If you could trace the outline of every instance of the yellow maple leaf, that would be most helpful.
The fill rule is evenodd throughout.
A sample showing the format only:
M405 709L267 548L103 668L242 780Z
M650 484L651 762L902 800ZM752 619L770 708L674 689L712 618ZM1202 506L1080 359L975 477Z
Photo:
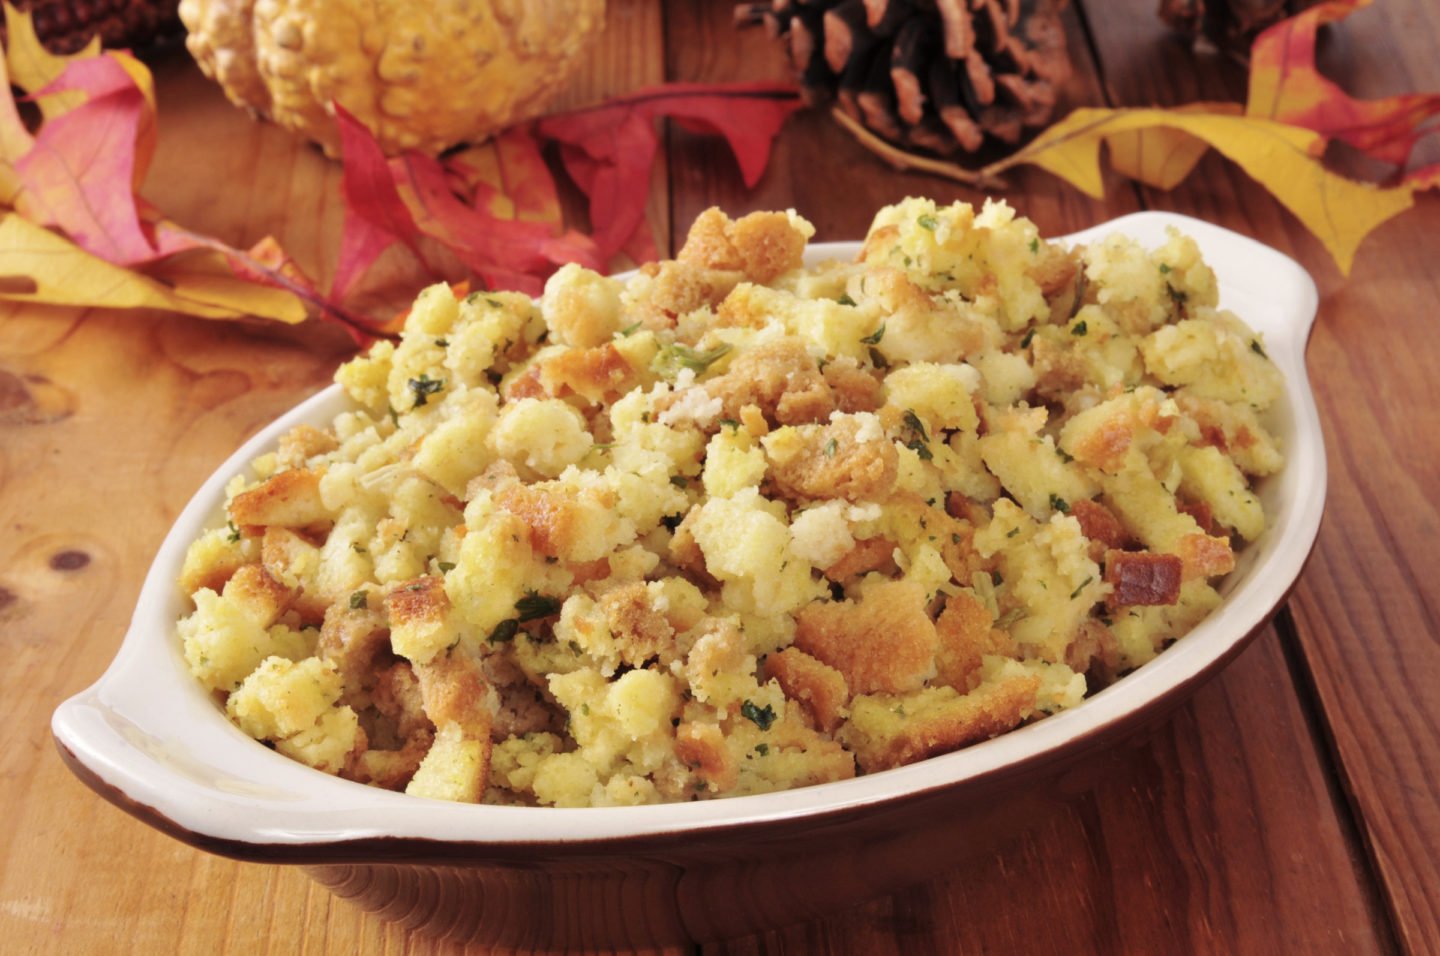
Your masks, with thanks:
M154 309L176 312L209 319L233 319L251 315L295 324L305 318L304 306L291 294L221 274L223 263L195 262L191 256L183 262L160 264L155 277L108 262L85 251L64 238L11 212L0 217L0 299L70 306L121 309Z
M42 96L36 95L61 75L70 61L97 56L101 50L101 42L98 33L77 53L66 55L53 54L42 45L35 30L31 12L18 10L6 1L3 6L6 33L6 56L9 66L9 79L13 84L35 97L43 115L48 118L61 114L84 102L86 96L80 91L68 91Z
M1204 141L1178 129L1160 127L1112 134L1106 137L1112 167L1122 175L1158 189L1168 191L1184 180L1210 147ZM1219 102L1206 102L1172 108L1176 112L1239 115L1243 111L1239 104Z
M1413 205L1414 186L1406 184L1384 187L1356 182L1327 170L1320 158L1326 139L1315 132L1254 116L1156 109L1113 109L1089 108L1076 110L1009 158L985 169L991 175L1020 164L1035 165L1069 181L1088 194L1100 199L1104 192L1099 163L1100 143L1121 133L1153 137L1156 131L1184 134L1217 150L1245 171L1296 216L1326 247L1343 273L1348 274L1358 245L1374 228Z

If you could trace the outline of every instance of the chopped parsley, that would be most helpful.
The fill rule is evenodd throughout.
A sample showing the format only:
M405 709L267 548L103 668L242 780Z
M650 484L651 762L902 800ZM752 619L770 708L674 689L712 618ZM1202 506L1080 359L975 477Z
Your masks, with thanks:
M1073 599L1079 596L1082 591L1093 581L1093 575L1086 577L1075 589L1070 595L1070 599Z
M229 532L226 539L231 543L238 543L241 539L241 533L233 521L227 521L227 525Z
M1020 529L1019 527L1015 527L1010 530L1006 535L1007 538L1012 538L1019 534Z
M660 348L650 365L657 374L672 380L682 368L688 368L698 374L702 373L718 360L730 352L732 347L728 344L723 344L711 350L700 352L681 344L675 343Z
M1038 254L1040 246L1040 243L1038 237L1030 239L1029 247L1031 254Z
M758 708L751 700L747 699L742 702L740 709L741 715L752 722L763 731L767 731L777 717L773 709L769 704Z
M1167 292L1175 305L1179 306L1185 304L1188 299L1188 295L1185 291L1177 290L1167 282L1166 287Z
M355 610L359 610L368 608L368 591L362 589L354 592L350 595L349 602L350 609Z
M448 348L449 343L448 339L443 337L435 339L435 345L442 348Z
M873 334L863 337L861 340L862 343L870 345L878 345L884 337L886 329L886 325L882 322Z
M443 573L449 572L456 567L456 563L445 561L440 561L437 565L438 569Z
M562 603L560 599L538 593L534 591L530 591L515 603L515 608L518 613L518 621L523 622L535 620L554 615L559 612Z
M1028 348L1033 340L1036 333L1036 329L1031 327L1022 338L1019 344L1020 348Z
M838 304L853 307L858 304L846 293L842 293L842 294L837 301Z
M1075 458L1062 448L1056 447L1056 455L1065 463L1071 463Z
M769 744L763 742L758 744L754 748L755 752L762 756L767 756L769 752Z
M903 420L905 425L911 432L911 437L905 446L915 452L923 462L933 460L933 454L928 446L929 437L923 423L913 409L906 409Z
M1085 336L1088 331L1088 326L1086 320L1081 320L1073 325L1070 331L1073 336Z
M738 431L741 423L736 420L726 418L728 419L722 419L718 422L722 428L727 427L734 429Z
M917 218L917 225L922 228L932 232L938 227L938 221L932 216L927 214L923 214Z
M1252 339L1250 342L1250 350L1263 358L1269 358L1263 347L1258 339Z
M996 619L994 626L1002 629L1006 629L1026 616L1025 608L1017 607L1009 610Z
M838 447L836 438L831 437L826 443L823 450L824 455L828 458L832 458L835 456Z
M1159 272L1163 275L1168 275L1172 271L1172 267L1162 262L1159 266Z
M642 321L637 321L623 329L618 334L622 337L628 337L635 333L642 325Z
M669 482L674 486L681 489L684 489L688 487L688 481L684 476L674 475L669 478Z
M417 378L408 380L407 385L414 396L413 407L418 408L427 405L430 396L439 392L446 386L443 379L430 379L427 374L423 373Z
M511 642L519 631L519 621L512 618L500 621L489 635L487 641L492 644Z
M1049 504L1052 510L1058 511L1065 514L1069 513L1070 507L1067 501L1054 493L1049 494Z
M869 358L876 369L885 369L889 367L889 363L878 349L873 346L869 348Z

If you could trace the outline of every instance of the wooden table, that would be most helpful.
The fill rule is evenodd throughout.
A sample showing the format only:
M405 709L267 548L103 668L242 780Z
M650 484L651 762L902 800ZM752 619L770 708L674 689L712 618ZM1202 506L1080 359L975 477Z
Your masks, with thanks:
M1440 703L1440 590L1433 575L1440 564L1439 283L1440 198L1429 196L1366 242L1347 280L1289 215L1239 171L1212 156L1174 193L1158 193L1112 178L1106 202L1092 202L1041 172L1013 175L1007 198L1052 235L1141 208L1175 209L1253 235L1299 259L1318 279L1323 304L1308 356L1328 443L1331 493L1318 547L1289 604L1243 656L1143 743L1119 755L1113 775L1089 791L1062 795L1024 838L946 877L818 922L705 948L712 952L1146 951L1289 952L1440 951ZM382 923L331 897L295 869L236 863L194 850L145 827L95 796L61 766L47 728L52 707L96 679L117 648L154 549L192 490L242 438L329 380L348 343L326 329L274 330L153 315L8 308L0 325L0 790L0 948L8 952L440 952L448 947ZM180 222L240 244L272 231L305 266L323 273L336 254L341 216L337 168L311 149L231 108L181 55L157 64L162 141L145 194ZM860 237L875 207L913 193L978 201L976 192L881 166L821 114L806 114L784 130L765 181L747 193L730 159L708 142L671 130L655 177L651 215L662 249L712 202L733 212L794 206L818 225L818 240ZM761 33L731 30L730 3L611 1L609 37L567 95L570 104L663 81L784 77L783 61ZM1244 71L1229 62L1190 56L1153 17L1154 0L1084 0L1066 14L1077 65L1069 104L1142 104L1243 97ZM1386 0L1332 31L1321 49L1324 69L1358 96L1439 88L1440 7L1422 0Z

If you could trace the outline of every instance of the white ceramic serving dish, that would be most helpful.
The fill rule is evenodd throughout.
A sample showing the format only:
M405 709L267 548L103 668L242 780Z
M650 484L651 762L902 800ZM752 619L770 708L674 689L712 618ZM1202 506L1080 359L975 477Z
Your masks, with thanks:
M189 604L175 584L188 543L222 518L223 486L296 423L326 424L347 402L337 386L326 388L254 436L208 479L174 523L147 576L132 623L115 660L97 683L58 707L51 728L70 767L108 799L181 840L239 858L310 864L317 879L383 915L468 938L522 945L589 943L620 945L712 938L799 918L926 876L952 856L944 847L971 840L975 830L958 823L915 839L915 812L984 821L981 809L994 806L1173 705L1237 653L1283 603L1315 542L1325 497L1326 467L1322 436L1303 356L1317 305L1316 288L1307 273L1291 259L1244 236L1195 219L1146 211L1065 238L1080 243L1118 230L1153 248L1173 225L1195 238L1220 279L1221 303L1262 333L1267 351L1285 375L1286 393L1270 418L1287 457L1286 468L1259 488L1272 527L1242 554L1218 611L1158 658L1073 709L955 753L853 780L769 795L636 808L558 809L459 805L418 799L325 776L261 746L236 729L185 668L174 626ZM703 889L726 879L740 873L755 890L722 913L705 902ZM806 261L854 257L859 243L813 245ZM556 902L568 892L584 896L583 906Z

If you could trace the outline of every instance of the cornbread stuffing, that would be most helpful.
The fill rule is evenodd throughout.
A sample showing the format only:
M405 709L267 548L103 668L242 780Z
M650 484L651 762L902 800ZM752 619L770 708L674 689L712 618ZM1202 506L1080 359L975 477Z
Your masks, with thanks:
M1251 482L1282 467L1281 449L1262 419L1283 385L1257 334L1218 306L1216 280L1193 241L1177 233L1152 251L1119 234L1077 249L1050 243L1002 202L947 207L912 198L877 214L858 261L801 266L812 226L794 213L701 214L678 256L618 280L567 265L539 298L431 287L418 296L398 343L381 342L336 373L354 405L325 430L300 425L228 488L228 521L191 545L180 580L194 607L177 626L188 666L243 731L308 766L360 782L450 801L578 807L705 799L799 787L884 770L970 745L1076 704L1177 641L1221 601L1214 586L1267 523Z

